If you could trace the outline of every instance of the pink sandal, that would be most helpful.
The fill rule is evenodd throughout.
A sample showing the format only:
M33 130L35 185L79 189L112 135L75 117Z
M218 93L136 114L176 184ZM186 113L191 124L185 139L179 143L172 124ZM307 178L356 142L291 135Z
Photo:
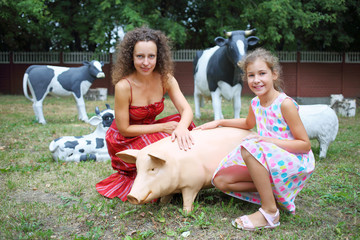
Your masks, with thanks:
M266 213L261 207L259 210L260 212L268 222L268 225L263 226L259 227L254 227L253 223L250 220L247 215L241 216L240 219L242 221L242 225L239 225L234 219L232 222L232 226L233 226L238 229L250 231L260 230L264 228L267 228L272 229L277 227L280 226L280 222L274 223L272 222L279 216L279 212L278 208L277 211L275 215L271 215Z

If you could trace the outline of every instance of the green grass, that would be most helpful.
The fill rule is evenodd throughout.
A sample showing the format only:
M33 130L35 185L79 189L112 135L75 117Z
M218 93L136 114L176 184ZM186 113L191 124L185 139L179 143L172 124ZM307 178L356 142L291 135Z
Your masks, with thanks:
M170 204L164 205L155 204L135 205L115 199L103 198L95 189L95 184L113 173L110 162L101 163L97 162L68 163L56 162L52 159L48 147L51 141L58 137L68 135L73 136L87 134L93 131L94 127L78 120L76 105L72 98L63 98L47 97L44 104L44 114L48 124L44 126L36 123L31 103L24 96L0 95L0 239L225 239L360 239L360 213L360 134L359 107L356 117L350 118L339 117L340 125L336 141L330 145L326 159L318 160L319 146L316 140L311 140L316 159L316 170L296 199L297 211L296 216L281 212L281 226L275 230L262 231L253 233L239 231L233 228L230 223L233 218L256 211L259 206L232 198L214 189L204 190L199 193L194 204L195 210L187 216L182 213L182 200L180 195L175 195ZM105 108L105 102L113 106L114 97L109 96L107 101L86 101L88 115L93 117L95 107L99 106L101 110ZM213 119L211 102L207 101L203 109L201 120L194 119L196 126ZM225 118L232 118L232 102L223 101L223 110ZM176 112L171 102L166 98L166 109L160 116L165 116ZM250 97L243 97L241 115L246 117ZM188 96L188 100L194 109L193 98Z

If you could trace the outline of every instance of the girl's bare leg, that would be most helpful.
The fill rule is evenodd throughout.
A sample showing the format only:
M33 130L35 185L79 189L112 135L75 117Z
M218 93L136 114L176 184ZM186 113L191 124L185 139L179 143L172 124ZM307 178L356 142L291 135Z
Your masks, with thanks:
M226 192L230 191L235 192L257 192L257 191L251 177L249 172L246 166L244 166L235 165L223 169L218 172L213 181L215 186L222 191Z
M254 184L260 196L262 205L262 209L268 214L275 215L277 210L276 201L274 197L270 181L268 172L246 149L242 148L241 151L242 156L245 162ZM251 221L255 227L259 227L267 225L267 221L259 211L258 211L248 216ZM239 224L242 225L240 218L235 221ZM279 221L277 218L274 222L275 223Z

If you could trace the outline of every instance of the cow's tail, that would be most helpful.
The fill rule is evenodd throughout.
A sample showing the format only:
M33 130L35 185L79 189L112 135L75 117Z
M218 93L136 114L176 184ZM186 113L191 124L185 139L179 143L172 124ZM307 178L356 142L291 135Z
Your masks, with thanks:
M29 75L26 71L23 78L23 91L26 98L33 102L34 101L33 99L29 97L28 90L28 85Z

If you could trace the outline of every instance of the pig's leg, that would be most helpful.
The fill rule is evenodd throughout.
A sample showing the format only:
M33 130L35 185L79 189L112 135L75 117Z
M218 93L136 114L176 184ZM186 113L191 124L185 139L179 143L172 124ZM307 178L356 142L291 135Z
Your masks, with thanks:
M193 203L197 194L200 190L201 189L194 189L186 188L182 190L183 204L183 209L184 213L190 213L193 209Z
M166 204L170 203L171 200L173 196L173 194L169 194L171 195L164 196L160 198L160 203L162 204Z

